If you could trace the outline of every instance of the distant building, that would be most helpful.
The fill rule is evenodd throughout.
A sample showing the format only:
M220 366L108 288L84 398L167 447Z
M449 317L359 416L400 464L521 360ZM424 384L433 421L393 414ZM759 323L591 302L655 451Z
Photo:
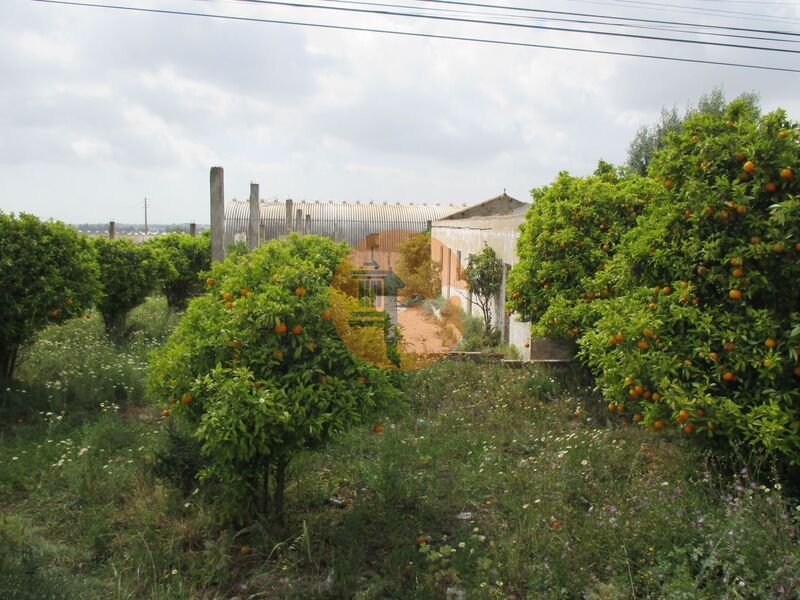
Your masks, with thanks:
M394 231L401 232L420 232L426 230L430 223L463 209L466 205L458 205L342 202L298 202L288 199L284 201L260 201L260 216L261 240L267 241L281 237L290 232L319 235L338 241L347 241L353 248L372 234ZM245 239L248 227L249 211L249 202L233 200L227 203L225 209L225 241L226 245L238 239ZM381 245L384 249L394 247L393 240L382 235ZM405 239L406 235L397 234L399 240Z

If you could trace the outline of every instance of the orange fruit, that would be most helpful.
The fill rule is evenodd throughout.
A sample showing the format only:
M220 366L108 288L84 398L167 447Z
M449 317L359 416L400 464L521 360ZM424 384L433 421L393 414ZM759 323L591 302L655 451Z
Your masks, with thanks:
M750 238L750 243L754 245L761 243L761 238L757 236L754 236Z
M655 303L650 303L648 306L649 309L652 310L656 310L657 306L657 304Z
M731 352L734 350L735 346L735 344L733 342L729 341L724 344L724 349L729 352Z
M773 252L777 254L779 254L783 252L783 244L780 242L776 242L772 247Z
M642 394L643 397L647 399L649 399L652 397L652 393L649 391L644 391Z
M676 421L679 423L683 423L687 421L688 420L690 415L688 411L684 409L682 409L678 414L677 418L676 416Z
M418 545L422 545L427 543L427 540L425 535L421 534L416 537L416 542Z
M238 349L242 347L242 343L240 340L236 339L235 338L232 342L232 344L234 347Z
M780 139L787 139L791 134L790 130L781 130L778 135Z
M731 273L733 277L738 278L742 276L744 274L743 269L739 268L735 268Z
M657 392L653 392L651 398L654 402L657 402L661 400L661 395Z
M332 317L332 312L329 310L327 309L323 311L322 316L323 320L330 320Z
M701 408L699 408L695 410L695 415L698 417L703 417L705 413L704 412Z
M73 300L72 299L68 297L65 301L66 305L71 306L73 304Z
M725 221L729 219L730 217L730 213L726 210L722 210L718 215L718 219L721 221Z
M233 302L230 302L230 301L226 303L225 308L228 310L230 310L234 307Z
M643 386L640 385L636 385L634 389L637 393L637 394L641 394L645 391L644 390Z
M715 352L710 352L709 355L709 359L712 361L716 362L718 359L718 354Z
M796 367L794 367L793 371L794 375L800 377L800 366Z
M664 183L665 188L668 189L668 190L673 188L673 181L670 179L666 179Z
M162 411L162 417L169 417L171 413L169 409L164 409L166 410Z
M561 525L559 520L552 518L550 522L550 524L551 528L556 529L560 528Z
M799 242L795 244L795 250L798 252L800 252L800 242Z
M658 419L653 423L653 427L655 431L660 431L664 426L664 421L660 419Z
M54 309L50 311L50 317L55 318L56 318L60 315L60 311L58 309Z
M725 371L722 376L722 379L727 382L731 382L735 380L736 377L734 373L730 371Z
M643 331L643 336L646 338L652 338L654 335L651 329L646 329L644 330Z
M765 347L770 348L770 349L775 348L777 344L776 340L772 338L768 338L764 343Z
M747 212L747 206L743 205L739 205L736 207L736 211L738 215L745 215Z
M246 545L244 545L240 547L240 554L243 555L248 555L252 552L252 548Z
M608 409L610 412L614 412L616 409L616 404L612 402L608 404Z
M752 175L756 170L756 167L753 161L746 161L743 166L743 170L747 173Z
M188 392L186 394L185 392L181 398L181 401L183 405L187 406L192 402L193 398Z
M624 410L622 405L618 405L616 411L618 414L622 414Z
M250 291L249 288L245 288L247 287L240 289L240 295L245 298L249 296Z
M734 257L730 259L730 264L735 267L737 266L741 266L742 262L738 257Z
M210 277L206 279L206 282L207 286L214 286L215 284L215 280L212 278Z
M716 212L714 208L712 207L707 207L704 210L704 214L705 212L706 216L713 216L715 213Z
M664 295L668 295L670 294L672 290L671 287L667 286L664 286L666 287L662 288L662 292Z
M729 297L733 300L740 300L742 296L741 290L733 289L729 291Z
M731 120L727 120L726 122L726 126L729 128L733 128L734 126L734 122Z
M692 434L695 430L695 426L691 423L686 423L682 428L684 433L688 434Z
M275 327L274 329L275 333L281 335L287 332L287 325L284 323L278 323Z
M531 345L530 344L529 342L525 342L524 345L525 348L527 348Z
M777 187L775 183L773 182L769 182L764 185L764 188L763 188L765 192L772 193L776 191Z
M642 415L640 414L635 414L633 417L633 421L637 423L641 422L643 419Z
M297 324L293 326L291 331L293 335L297 336L298 335L302 334L303 330L303 329L302 325L298 324Z
M649 342L645 339L644 339L637 341L637 345L640 349L645 350L649 348L650 346Z
M279 350L275 350L272 354L274 358L280 361L283 360L284 356L284 352Z
M223 293L223 298L226 302L230 302L233 300L233 296L231 292L227 292L227 291Z
M377 434L379 434L383 433L383 428L381 424L380 423L376 423L373 428L373 432Z
M359 376L357 380L359 384L363 385L366 384L366 377L362 376Z
M737 153L735 156L735 160L738 162L744 162L746 157L745 156L743 153Z
M632 385L634 381L632 377L631 376L627 376L624 381L625 385Z
M780 178L785 181L790 181L795 177L791 168L785 168L780 171Z
M297 287L299 288L296 288L294 294L298 297L302 297L306 295L306 289L302 287Z
M629 392L629 396L632 398L638 398L639 394L640 393L635 390L637 389L631 389Z

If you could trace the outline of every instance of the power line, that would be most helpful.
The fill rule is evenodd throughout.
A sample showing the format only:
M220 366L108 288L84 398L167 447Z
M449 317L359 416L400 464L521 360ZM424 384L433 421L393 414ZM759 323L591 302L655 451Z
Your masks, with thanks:
M730 62L616 51L591 49L495 39L404 31L310 22L260 18L173 10L79 2L68 0L30 0L38 3L65 5L167 15L200 17L243 22L264 23L346 31L367 32L410 37L459 41L515 47L537 48L614 56L620 56L697 64L702 64L783 72L800 73L800 69L793 68Z
M758 29L729 26L700 24L666 20L600 15L593 13L578 13L545 9L537 9L507 5L497 5L496 8L514 10L529 13L552 14L593 18L613 19L620 21L675 25L692 27L716 29L790 36L800 36L800 33ZM424 3L455 5L479 7L494 7L496 6L464 0L417 0Z
M564 22L646 30L669 31L692 34L699 33L706 36L758 40L796 44L800 43L800 40L789 40L771 37L745 35L704 31L700 32L693 30L676 28L665 24L659 27L626 23L618 23L588 19L574 19L562 17L542 17L524 14L515 14L438 8L400 4L354 0L320 0L320 1L340 4L394 8L462 14L477 16L490 16L514 19ZM204 2L219 2L246 3L259 0L196 0ZM491 7L492 5L475 4L475 6L486 7ZM614 19L618 18L611 16L597 18ZM470 3L456 3L460 4L472 4Z
M637 39L657 41L672 43L680 43L740 49L799 54L800 50L784 48L773 48L765 46L756 46L723 42L717 42L629 33L613 32L590 29L580 29L523 23L512 23L499 21L470 19L459 17L413 13L374 9L365 9L294 2L283 0L238 0L244 3L262 5L281 6L293 8L335 11L362 14L370 14L452 22L499 26L548 31L608 36L631 39Z

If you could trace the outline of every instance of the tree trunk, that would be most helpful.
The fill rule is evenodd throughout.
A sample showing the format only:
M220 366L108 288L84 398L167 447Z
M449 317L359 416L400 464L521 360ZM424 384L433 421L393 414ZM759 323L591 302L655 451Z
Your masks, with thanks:
M278 459L276 470L276 480L274 504L275 508L274 512L277 520L280 524L284 524L283 511L283 507L285 483L285 472L288 460L282 457Z
M18 346L10 346L5 348L0 349L0 381L7 382L11 382L16 363L18 350Z
M270 465L271 467L270 461L266 460L263 467L262 478L262 514L267 515L269 511L270 506L269 483Z

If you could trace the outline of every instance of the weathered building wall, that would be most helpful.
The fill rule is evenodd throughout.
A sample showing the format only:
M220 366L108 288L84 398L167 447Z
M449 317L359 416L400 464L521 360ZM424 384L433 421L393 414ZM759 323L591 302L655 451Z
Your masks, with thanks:
M461 307L469 314L479 316L480 310L477 306L471 305L465 283L459 276L460 269L466 268L468 258L471 254L480 253L486 245L493 248L498 258L502 260L507 270L517 263L516 244L519 233L519 226L524 220L524 213L519 211L511 214L498 216L482 216L465 219L443 219L432 224L432 255L434 260L441 262L442 286L442 294L446 299L459 298ZM492 320L503 334L503 340L517 348L523 358L530 358L530 323L521 321L514 316L508 317L505 313L505 285L503 285L492 306Z

